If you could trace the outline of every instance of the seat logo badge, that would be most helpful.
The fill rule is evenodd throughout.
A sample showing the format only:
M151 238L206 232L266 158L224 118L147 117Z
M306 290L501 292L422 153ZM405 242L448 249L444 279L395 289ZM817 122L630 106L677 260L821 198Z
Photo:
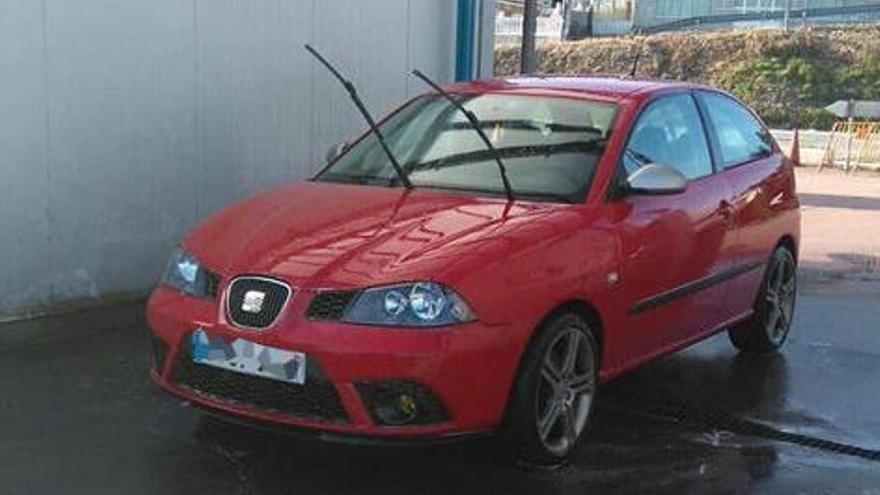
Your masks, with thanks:
M247 313L256 314L260 313L262 310L266 295L264 292L252 290L245 293L241 307L242 311Z

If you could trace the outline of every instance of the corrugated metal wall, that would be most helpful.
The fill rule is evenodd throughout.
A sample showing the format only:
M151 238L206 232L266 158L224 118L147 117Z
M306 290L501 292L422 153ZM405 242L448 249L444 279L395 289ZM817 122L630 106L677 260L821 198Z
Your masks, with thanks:
M144 290L156 281L170 247L198 219L237 198L277 182L304 177L315 170L330 145L364 127L343 92L301 48L304 42L313 42L357 81L369 106L378 114L423 88L405 74L414 65L444 81L453 78L456 2L441 0L0 0L0 247L0 317L48 308L57 303Z

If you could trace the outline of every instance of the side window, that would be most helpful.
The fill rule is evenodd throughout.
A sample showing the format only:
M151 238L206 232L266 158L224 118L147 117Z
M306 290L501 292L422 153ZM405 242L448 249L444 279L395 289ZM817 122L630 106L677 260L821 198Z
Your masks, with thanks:
M690 94L677 94L659 99L651 103L641 114L632 132L623 157L623 164L627 176L646 164L653 163L667 165L675 168L689 179L710 175L713 171L710 153L702 123L695 103Z
M700 97L704 104L712 127L718 140L720 156L724 167L731 167L770 154L772 150L771 139L763 127L746 108L731 98L717 93L701 92Z

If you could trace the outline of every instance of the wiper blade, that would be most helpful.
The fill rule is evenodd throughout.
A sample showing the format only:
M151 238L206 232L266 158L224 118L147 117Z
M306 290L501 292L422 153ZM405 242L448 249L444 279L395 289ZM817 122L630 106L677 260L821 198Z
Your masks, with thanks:
M419 182L419 188L435 189L457 191L472 191L491 194L499 194L504 192L493 189L439 183ZM517 190L517 196L527 198L531 197L536 198L544 198L553 199L566 204L577 204L578 201L569 196L563 194L550 192L527 191Z
M400 181L405 187L409 189L413 187L400 164L388 146L383 136L371 115L361 100L353 83L345 78L315 49L310 44L305 44L305 49L311 53L317 60L323 64L344 87L352 100L368 124L372 132L376 137L385 153L389 159Z
M604 140L586 140L573 142L541 145L539 144L508 147L492 150L481 150L451 155L424 162L410 164L406 166L411 170L417 170L436 169L477 162L496 157L511 158L519 158L531 156L548 156L561 153L588 152L598 148Z
M385 177L374 175L369 175L335 174L331 172L324 175L324 176L337 181L347 183L363 184L380 183L387 186L392 186L395 177Z
M448 100L453 106L463 113L472 127L493 154L499 170L508 201L514 201L514 196L513 191L508 178L506 169L496 149L488 137L483 130L479 120L474 113L468 110L457 100L433 81L420 71L416 69L412 71L412 74L419 78Z
M576 204L579 202L564 194L549 192L527 191L518 190L517 194L523 197L547 198L556 200L563 203L570 204Z
M580 126L556 123L546 123L538 121L523 119L508 119L504 120L494 119L492 120L480 120L481 127L488 128L500 127L505 129L522 130L532 130L540 132L545 130L549 130L553 132L577 132L595 134L601 136L603 135L602 130L592 126ZM471 128L470 123L457 122L450 125L451 129L467 128Z

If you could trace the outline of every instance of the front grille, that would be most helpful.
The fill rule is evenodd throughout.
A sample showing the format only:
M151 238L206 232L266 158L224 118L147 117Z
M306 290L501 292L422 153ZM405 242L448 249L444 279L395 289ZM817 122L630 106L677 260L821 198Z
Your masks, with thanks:
M307 311L307 318L314 320L322 320L337 321L343 318L348 307L354 298L358 295L359 291L324 291L315 295L310 304Z
M156 372L161 374L163 370L165 361L169 350L169 345L152 333L150 335L152 355L152 362L153 368Z
M259 277L239 277L232 282L229 289L227 298L227 312L232 322L240 327L262 329L271 326L280 314L291 294L291 289L287 284L270 279Z
M205 270L205 293L208 297L213 298L217 298L219 291L219 287L221 279L220 275L210 271Z
M327 380L320 367L313 358L307 359L306 380L303 385L293 384L234 372L194 362L191 357L189 338L184 338L174 372L174 381L184 387L216 400L234 405L252 407L270 413L298 418L337 423L348 423L349 419L333 384Z

